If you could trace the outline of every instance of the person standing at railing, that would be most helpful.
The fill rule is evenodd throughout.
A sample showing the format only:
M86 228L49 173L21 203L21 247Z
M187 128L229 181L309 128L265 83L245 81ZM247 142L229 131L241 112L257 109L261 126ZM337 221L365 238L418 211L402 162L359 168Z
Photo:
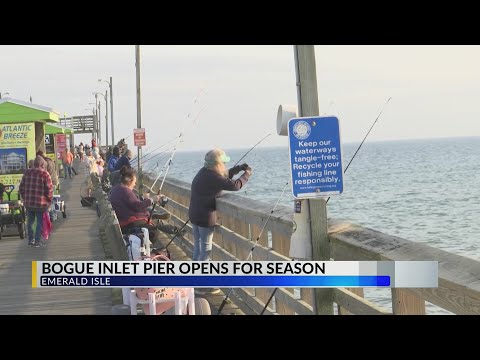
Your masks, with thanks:
M112 151L112 154L108 160L108 169L110 173L113 173L116 169L116 165L118 161L120 156L120 152L118 147L116 146L115 146Z
M125 154L120 157L116 164L115 169L116 170L120 170L123 166L127 166L127 168L132 168L131 163L132 156L132 152L131 150L127 150Z
M223 190L232 191L238 191L244 187L252 173L252 169L246 163L242 165L238 165L228 170L225 164L230 161L230 157L226 155L224 151L220 149L213 149L206 154L204 166L199 171L193 179L191 187L191 195L189 211L189 216L193 232L194 242L193 261L209 261L212 248L212 241L217 219L216 212L216 197L220 196ZM212 288L202 289L195 289L196 294L214 294L219 292L219 289ZM232 178L242 171L244 171L242 175L234 181Z

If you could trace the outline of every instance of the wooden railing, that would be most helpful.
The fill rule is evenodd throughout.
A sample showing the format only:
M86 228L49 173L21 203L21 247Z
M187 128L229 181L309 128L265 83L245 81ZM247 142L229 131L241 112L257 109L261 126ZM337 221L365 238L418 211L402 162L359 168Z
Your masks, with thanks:
M107 259L118 261L128 261L128 256L127 251L117 217L108 199L108 195L103 191L100 185L100 179L95 174L91 174L92 183L94 188L92 194L96 200L96 204L100 213L99 230L99 235L104 247Z
M334 289L334 301L340 314L425 314L425 300L454 314L480 314L480 262L425 245L386 234L351 223L330 219L328 223L332 260L358 261L435 260L439 262L439 288L421 289L391 289L391 311L363 298L363 289ZM214 234L213 260L246 260L248 254L263 225L271 211L272 205L250 199L229 193L217 199L218 225ZM289 260L288 255L293 226L291 210L285 207L278 206L267 225L253 253L253 260ZM288 314L312 314L312 289L278 289L267 313ZM170 199L165 208L172 213L171 223L180 227L188 218L188 210L190 198L190 184L179 180L167 179L161 192ZM260 312L274 289L257 288L255 289L235 289L235 293L241 297L256 313ZM191 256L193 247L193 239L190 230L185 237L176 239L176 244L181 247ZM147 175L144 179L145 184L150 186L152 182ZM191 230L190 223L186 226Z

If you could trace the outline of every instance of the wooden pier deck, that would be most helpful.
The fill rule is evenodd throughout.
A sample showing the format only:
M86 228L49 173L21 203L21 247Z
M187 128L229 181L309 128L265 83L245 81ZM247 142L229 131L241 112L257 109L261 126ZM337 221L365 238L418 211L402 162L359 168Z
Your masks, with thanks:
M61 193L66 205L67 218L63 219L61 215L53 224L54 230L47 242L47 247L31 248L27 246L27 239L23 240L18 236L4 236L0 241L0 314L58 314L64 315L97 314L110 314L112 306L112 289L54 288L44 289L31 287L31 260L105 260L104 248L98 236L99 226L95 209L80 206L80 186L84 179L83 175L79 175L70 180L60 179Z
M118 297L113 292L117 289L53 288L44 289L31 287L31 261L72 260L107 260L107 255L99 234L100 223L94 208L82 207L80 200L80 192L84 179L83 175L77 175L72 180L60 178L62 199L65 200L67 217L65 219L60 215L53 225L54 229L45 247L33 248L27 246L27 240L15 235L16 229L5 229L0 244L0 315L94 315L111 315L112 306L118 302ZM236 315L253 313L248 307L232 293L231 298L222 311L222 315ZM219 307L224 297L224 292L216 295L204 296L210 303L212 315L216 315ZM191 260L184 251L172 243L169 247L173 260ZM168 243L171 235L164 235L161 240L164 244Z
M222 310L221 315L255 315L252 309L245 304L236 294L234 290L230 294L229 299ZM220 306L225 296L231 289L222 289L220 293L213 295L194 295L197 297L203 297L209 302L211 309L211 315L217 315ZM168 248L171 254L172 259L176 261L191 261L191 258L178 246L174 243L171 243ZM160 240L165 247L170 242L171 234L169 239L166 235Z

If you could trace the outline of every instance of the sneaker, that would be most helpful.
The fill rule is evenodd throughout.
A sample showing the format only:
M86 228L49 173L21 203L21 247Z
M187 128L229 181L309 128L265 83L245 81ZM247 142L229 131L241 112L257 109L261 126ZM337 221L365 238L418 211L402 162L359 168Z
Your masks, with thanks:
M33 245L33 247L37 248L41 247L45 247L46 245L47 244L41 241L38 242L35 242Z
M194 290L195 294L202 295L211 295L218 294L220 291L220 289L216 288L197 288Z
M166 220L170 219L171 215L170 213L155 213L150 217L154 220Z
M34 246L34 242L33 241L29 241L27 245L30 247L33 247Z

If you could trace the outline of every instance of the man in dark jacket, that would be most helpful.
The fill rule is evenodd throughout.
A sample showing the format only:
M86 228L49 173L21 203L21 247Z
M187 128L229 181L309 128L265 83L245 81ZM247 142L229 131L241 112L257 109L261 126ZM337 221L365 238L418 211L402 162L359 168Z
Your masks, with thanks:
M216 198L220 195L223 190L232 191L237 191L244 187L252 173L252 169L247 164L239 165L227 170L225 164L231 160L222 149L213 149L206 154L204 167L202 167L192 181L189 214L190 221L192 225L194 241L193 261L209 261L212 247L212 240L217 218L216 215ZM202 294L209 293L213 294L220 291L217 289L196 289L197 294ZM236 175L241 171L245 172L237 179L233 181L232 177Z
M132 152L131 150L127 150L125 154L120 157L116 163L115 168L115 170L120 170L123 166L127 166L127 168L131 168L131 164L130 162L132 158Z

